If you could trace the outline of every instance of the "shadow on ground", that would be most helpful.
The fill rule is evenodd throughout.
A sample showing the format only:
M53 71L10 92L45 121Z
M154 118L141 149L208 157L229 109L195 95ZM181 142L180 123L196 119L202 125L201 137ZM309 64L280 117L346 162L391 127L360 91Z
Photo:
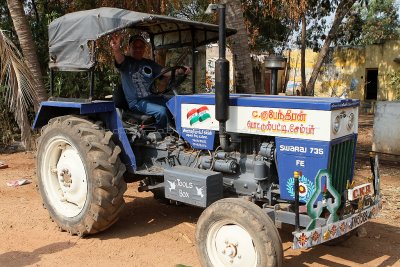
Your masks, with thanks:
M92 237L98 238L102 240L117 238L123 239L132 237L133 236L145 236L149 234L156 233L168 229L185 222L195 224L203 209L184 205L178 205L164 204L156 200L152 196L144 197L130 196L129 194L124 196L127 203L121 214L119 221L109 229Z
M41 257L44 255L56 253L60 251L68 249L74 246L74 243L68 242L58 242L41 247L30 252L24 251L12 251L0 254L0 266L7 266L20 267L30 265L32 265L41 261Z

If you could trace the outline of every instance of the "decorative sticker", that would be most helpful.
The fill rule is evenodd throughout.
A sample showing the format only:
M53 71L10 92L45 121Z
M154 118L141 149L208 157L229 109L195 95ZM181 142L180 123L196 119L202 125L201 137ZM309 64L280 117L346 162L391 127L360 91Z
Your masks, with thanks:
M293 233L294 237L293 242L293 249L298 249L307 248L326 242L330 240L341 236L347 233L365 223L374 216L372 212L373 209L379 211L381 207L381 201L377 200L373 206L352 215L348 218L332 223L327 222L327 224L316 228L310 231L306 230L298 232Z
M311 236L311 244L312 246L320 244L321 240L320 242L321 234L322 230L319 228L313 231L312 232L310 238Z
M305 202L309 200L315 189L314 183L307 178L303 175L299 177L299 200ZM290 196L294 198L295 197L294 184L294 177L292 177L287 180L286 188Z
M211 130L200 129L190 128L182 128L182 137L190 143L194 148L201 149L206 149L210 150L213 149L214 143L215 132Z
M356 126L353 130L342 126L339 133L333 135L331 130L332 126L332 120L341 112L358 114L354 108L348 108L341 110L328 111L322 110L289 109L285 108L272 108L258 107L236 106L229 106L229 119L226 123L226 127L228 132L274 136L285 137L292 137L302 139L328 141L357 131ZM181 104L181 127L191 127L199 129L218 130L219 124L214 116L215 112L215 105L190 104Z
M200 126L212 121L211 113L208 107L204 105L193 105L189 110L185 111L185 116L183 121L186 121L181 125L189 127L182 127L182 137L190 143L194 148L201 149L213 149L214 141L215 131L208 129L210 127L203 127L203 129L197 126L201 125ZM189 125L186 125L188 121Z
M335 238L340 235L340 232L338 233L339 228L337 223L333 223L329 228L329 230L331 238Z
M201 196L199 197L204 198L203 187L200 187L200 188L196 186L195 189L196 187L197 196Z
M296 232L295 237L297 248L306 248L310 246L308 243L309 243L310 237L310 232L300 232L302 233L297 233Z
M339 235L343 235L348 232L347 231L346 223L347 222L343 221L339 224Z
M197 108L195 108L193 109L188 112L187 113L187 118L189 121L191 126L198 122L199 120L198 111L197 113Z
M321 231L322 233L321 239L321 243L325 242L331 239L331 232L329 230L329 226L323 226Z
M171 181L167 179L169 186L168 188L170 193L174 193L180 197L181 198L190 198L190 197L193 193L193 187L195 187L195 185L191 182L184 181L180 179L176 179L173 181Z

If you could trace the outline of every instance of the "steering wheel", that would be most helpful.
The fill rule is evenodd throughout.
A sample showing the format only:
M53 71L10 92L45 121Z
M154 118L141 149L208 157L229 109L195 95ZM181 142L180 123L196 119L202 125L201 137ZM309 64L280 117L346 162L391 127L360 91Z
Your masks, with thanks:
M161 94L166 93L176 88L181 84L183 83L187 76L187 74L185 74L177 76L176 74L176 70L181 69L185 70L186 72L186 67L182 66L172 66L174 67L169 67L165 69L155 77L152 81L149 86L149 89L151 93L157 95ZM166 72L171 72L171 76L169 77L169 81L166 87L162 92L157 91L153 90L155 89L154 83L155 85L155 81L162 77Z

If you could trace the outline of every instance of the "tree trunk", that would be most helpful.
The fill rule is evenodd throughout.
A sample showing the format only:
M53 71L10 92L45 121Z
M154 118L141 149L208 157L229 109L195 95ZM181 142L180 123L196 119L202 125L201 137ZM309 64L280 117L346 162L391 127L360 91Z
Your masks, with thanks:
M33 40L32 33L29 25L25 15L22 3L18 0L7 0L9 10L19 41L26 63L33 75L35 84L35 90L38 98L38 102L45 101L47 98L47 93L43 81L43 79L36 51L36 46ZM33 107L37 110L38 110L38 107Z
M226 3L226 20L227 26L233 28L237 30L236 34L230 37L231 49L233 55L234 73L234 77L236 89L236 93L255 93L255 88L253 76L252 64L250 54L250 49L249 49L247 32L243 15L242 5L240 0L222 0L221 3Z
M305 66L305 62L306 42L306 16L304 11L301 16L302 27L301 38L301 95L306 95L306 80Z
M289 81L289 77L291 69L291 51L290 48L288 52L287 63L285 67L285 77L284 88L284 92L282 93L286 93L288 81Z
M314 96L314 91L315 83L319 73L320 69L327 54L331 43L336 37L336 33L344 17L350 10L356 0L342 0L338 5L335 14L334 20L331 28L326 38L323 46L320 51L315 65L306 88L306 94L310 96Z
M31 124L28 117L26 113L21 112L15 119L21 131L21 142L27 151L32 149L32 141L31 128L30 126ZM18 106L22 106L21 99L19 99L17 104Z

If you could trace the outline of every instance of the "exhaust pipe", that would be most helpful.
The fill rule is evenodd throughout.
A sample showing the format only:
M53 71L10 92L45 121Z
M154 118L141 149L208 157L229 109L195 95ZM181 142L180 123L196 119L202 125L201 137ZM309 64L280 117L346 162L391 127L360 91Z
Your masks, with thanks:
M229 62L226 58L226 22L225 24L226 4L218 4L219 22L219 57L215 64L215 103L216 107L215 114L216 120L220 121L219 122L219 131L220 145L223 150L227 152L230 152L236 149L238 141L240 142L233 134L231 142L226 131L226 122L229 118Z

